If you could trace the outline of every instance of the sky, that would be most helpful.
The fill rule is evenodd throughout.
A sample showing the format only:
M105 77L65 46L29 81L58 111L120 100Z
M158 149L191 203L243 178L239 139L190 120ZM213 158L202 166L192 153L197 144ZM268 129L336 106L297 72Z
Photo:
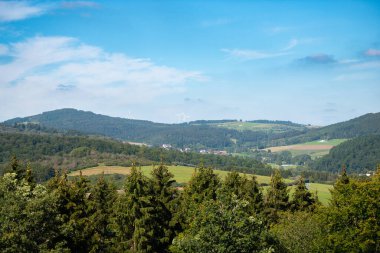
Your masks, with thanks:
M380 1L351 0L321 1L284 0L272 1L155 0L85 1L0 1L0 122L15 117L29 116L56 109L73 108L113 116L170 123L176 123L204 119L232 119L253 120L258 119L285 120L321 126L347 120L368 113L380 111Z

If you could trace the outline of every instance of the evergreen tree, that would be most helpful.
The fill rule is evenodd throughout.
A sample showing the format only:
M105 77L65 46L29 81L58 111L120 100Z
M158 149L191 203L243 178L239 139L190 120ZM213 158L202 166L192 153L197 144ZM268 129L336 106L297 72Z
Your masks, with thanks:
M301 175L297 181L296 187L293 194L293 198L290 204L290 207L292 211L302 211L311 210L315 207L316 201L313 197L312 195L307 188L305 182L304 177Z
M13 155L11 158L10 165L10 172L15 173L16 173L16 177L19 181L20 180L25 177L25 169L21 166L19 161L16 156L17 155Z
M224 179L220 191L222 191L224 196L228 196L230 197L235 196L239 199L248 201L252 213L260 213L263 209L263 201L262 194L257 181L253 175L249 180L245 175L241 176L236 172L230 172Z
M157 213L153 195L153 191L150 182L146 177L142 175L141 170L133 166L130 175L128 175L124 186L125 194L118 203L114 221L117 235L116 242L114 243L115 251L122 252L126 251L137 252L153 252L157 250L154 246L159 245L158 238L155 237L156 233L155 229L156 227Z
M111 240L114 235L113 231L111 229L111 217L113 212L112 208L117 196L116 193L116 189L105 180L104 173L98 178L95 186L91 189L89 197L89 228L91 231L91 239L90 243L89 252L109 252L111 248Z
M168 168L161 163L158 167L154 168L152 172L152 184L156 205L157 216L156 227L156 236L158 239L158 243L157 248L160 249L160 252L168 252L171 243L175 235L175 231L179 230L179 224L175 222L173 218L173 214L177 211L178 207L178 193L172 184L176 182L173 179L173 174L169 172Z
M182 229L185 229L196 214L199 206L203 201L212 200L216 200L217 191L220 185L220 181L219 177L215 174L211 168L206 168L202 166L195 171L193 175L188 184L187 184L181 197L181 203L180 210L176 214L175 220L181 224Z
M325 217L328 234L326 242L332 252L380 252L380 187L380 174L376 174L368 181L358 181L347 177L344 170L341 177L337 181L332 191L331 201L329 206L325 211Z
M289 195L286 183L284 182L279 170L275 170L274 174L272 174L270 184L268 189L266 193L265 206L266 204L266 215L267 213L269 219L273 221L276 221L278 217L277 212L280 211L284 211L288 209L289 205Z

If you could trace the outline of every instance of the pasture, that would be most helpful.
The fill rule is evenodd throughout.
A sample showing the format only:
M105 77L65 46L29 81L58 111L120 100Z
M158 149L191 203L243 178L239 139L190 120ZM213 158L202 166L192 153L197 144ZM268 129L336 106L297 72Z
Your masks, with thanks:
M124 177L130 173L130 167L114 166L106 166L102 165L100 166L94 167L81 170L83 176L88 176L92 179L96 179L98 176L104 172L105 175L124 175L118 178L120 179L124 179ZM167 166L170 172L174 175L174 179L181 184L186 184L190 180L192 176L196 169L192 167L182 166ZM314 183L310 183L309 188L312 193L318 191L318 195L319 199L323 204L327 204L330 197L329 189L331 189L332 185ZM269 176L254 175L260 184L269 184L270 180ZM153 166L142 166L141 169L143 174L149 177L152 170ZM229 173L228 171L214 170L214 173L218 175L222 179ZM80 170L71 172L68 176L70 177L79 176ZM293 181L288 179L284 179L287 184ZM123 182L118 182L116 186L121 186ZM294 186L290 188L290 193L292 193ZM112 180L117 177L111 177L107 176ZM245 175L250 176L250 173ZM242 173L239 174L243 175Z
M293 156L304 154L310 155L313 158L321 157L322 156L328 154L330 149L334 147L347 140L348 139L333 139L329 140L320 140L298 144L292 145L283 146L271 147L265 149L265 150L269 150L272 152L276 152L289 151L291 152Z
M245 122L235 121L233 122L217 123L209 124L209 125L217 127L231 129L241 131L258 131L272 133L279 133L286 132L294 130L302 130L305 128L302 126L285 125L279 124L263 123Z

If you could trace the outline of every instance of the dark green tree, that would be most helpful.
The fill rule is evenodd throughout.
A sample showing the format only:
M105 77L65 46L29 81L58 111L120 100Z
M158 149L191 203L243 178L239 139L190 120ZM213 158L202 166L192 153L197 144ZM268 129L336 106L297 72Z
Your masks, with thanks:
M156 246L162 252L167 252L175 235L175 232L180 229L179 225L173 218L173 214L177 211L179 202L178 199L178 192L173 185L175 182L173 174L169 172L168 168L163 164L161 163L158 167L154 168L151 174L152 176L151 180L156 204L157 219L156 222L156 235L155 235L158 240L159 245Z
M181 203L180 210L176 213L175 221L181 224L182 229L185 229L190 222L196 215L199 205L204 201L211 200L215 200L217 195L217 191L220 186L220 181L219 177L215 174L211 168L206 168L202 166L200 168L196 169L192 177L189 182L186 186L181 197Z
M277 213L279 211L286 211L289 206L289 192L287 186L282 177L279 170L275 170L271 177L270 185L266 193L265 204L266 208L265 212L270 220L274 221L278 218Z
M111 219L113 211L113 205L116 199L117 195L116 189L108 182L104 179L104 172L98 179L95 185L91 190L89 196L88 206L89 220L89 228L91 231L91 239L90 243L89 252L109 252L111 249L111 240L114 234L111 228Z
M128 175L124 186L125 194L118 202L114 221L115 232L117 236L114 244L116 252L123 252L127 251L136 252L152 252L157 251L156 245L159 245L158 238L155 237L157 224L157 213L155 199L154 199L152 186L148 178L142 175L141 170L133 166L130 175Z
M305 182L304 177L301 175L297 181L297 182L290 205L290 209L293 211L301 211L312 210L315 208L315 204L317 203L315 199L307 188Z

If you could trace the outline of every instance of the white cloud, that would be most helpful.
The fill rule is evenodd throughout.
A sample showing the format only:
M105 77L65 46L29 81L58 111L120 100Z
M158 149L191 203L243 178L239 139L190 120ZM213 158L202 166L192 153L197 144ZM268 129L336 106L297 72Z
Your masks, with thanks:
M7 22L20 20L35 16L37 16L42 14L46 11L45 7L32 5L31 1L0 1L0 22Z
M300 42L296 39L292 39L288 44L283 50L286 51L291 49L297 46Z
M69 107L84 108L107 113L116 110L120 110L129 104L144 103L160 96L185 91L186 83L190 81L198 82L203 80L202 74L195 71L185 71L171 67L158 65L148 59L131 58L124 54L108 53L100 48L84 44L73 38L65 37L35 37L22 42L9 45L8 56L13 59L8 63L0 64L0 99L2 106L0 118L7 119L7 114L11 109L13 114L29 113L36 113L56 108Z
M0 57L2 55L6 55L8 52L8 47L6 45L0 44Z
M279 52L271 53L253 50L241 49L222 49L222 51L226 53L232 57L235 58L246 60L255 60L262 59L279 57L283 56L288 55L291 53L289 52Z

